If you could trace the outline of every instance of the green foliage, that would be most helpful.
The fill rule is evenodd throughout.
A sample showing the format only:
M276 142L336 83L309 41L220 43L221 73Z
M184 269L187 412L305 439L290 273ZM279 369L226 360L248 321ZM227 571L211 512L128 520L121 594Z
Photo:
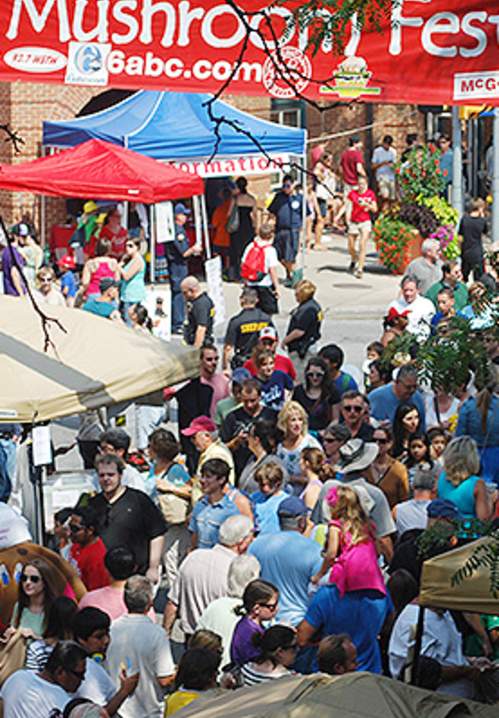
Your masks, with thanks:
M439 196L429 196L419 195L416 199L417 204L422 205L431 210L439 222L439 224L444 226L449 225L456 226L459 216L458 211L451 206L445 199Z
M396 170L399 180L399 184L402 196L404 202L416 202L419 197L434 197L442 192L445 184L444 178L439 166L440 151L425 146L416 148L409 153L406 161L397 165Z
M409 244L414 235L411 227L399 219L388 214L381 214L376 221L374 227L374 238L380 260L386 268L395 273L402 273L408 261L408 250Z
M309 41L309 47L315 54L323 42L331 44L334 54L339 55L343 54L344 47L350 35L349 25L353 20L356 28L370 27L380 31L383 20L390 18L393 4L391 0L306 0L300 3L283 0L277 0L276 4L284 7L292 13L293 17L289 24L289 32L296 29L308 31Z
M490 589L491 595L495 598L499 598L499 530L496 530L488 534L490 541L476 547L472 554L460 569L452 576L451 585L455 586L470 578L481 568L485 567L490 570Z

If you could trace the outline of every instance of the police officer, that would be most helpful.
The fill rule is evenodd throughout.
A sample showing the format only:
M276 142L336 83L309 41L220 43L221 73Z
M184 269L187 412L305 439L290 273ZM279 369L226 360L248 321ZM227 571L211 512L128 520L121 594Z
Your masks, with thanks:
M317 286L310 281L305 279L299 282L295 288L295 295L298 305L292 312L286 335L282 341L282 346L287 349L297 372L297 380L301 382L304 377L304 369L311 354L315 353L314 348L321 335L320 330L323 316L321 307L314 298Z
M224 343L223 358L222 366L224 370L229 369L229 363L232 369L242 366L245 360L249 358L254 347L258 341L259 333L262 329L272 324L270 316L257 307L258 299L258 293L256 289L249 287L245 287L240 296L240 304L242 308L238 314L231 318L228 325Z
M274 245L279 259L286 271L286 278L284 285L288 287L292 287L296 257L298 252L300 232L303 224L303 207L304 199L302 195L294 192L294 184L291 175L284 175L282 189L277 192L267 210L276 217L276 229Z
M187 276L181 283L181 290L185 301L187 305L187 315L183 329L184 339L187 344L197 348L209 345L213 343L213 328L215 313L214 305L211 299L206 292L202 291L201 287L197 279L192 276Z
M195 245L190 248L185 226L188 216L192 213L183 203L177 203L174 208L175 222L175 238L166 244L166 251L171 291L171 319L172 333L183 334L183 325L185 317L185 307L183 295L180 286L182 280L188 276L187 260L190 256L199 254L201 250Z

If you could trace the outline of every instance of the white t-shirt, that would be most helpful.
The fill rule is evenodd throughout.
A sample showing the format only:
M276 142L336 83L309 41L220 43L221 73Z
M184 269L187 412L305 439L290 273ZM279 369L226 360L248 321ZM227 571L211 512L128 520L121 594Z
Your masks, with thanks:
M146 616L135 614L127 614L112 622L110 633L111 641L108 649L106 661L110 676L118 690L119 684L120 665L125 664L128 674L140 673L138 685L135 691L122 705L119 712L122 718L162 718L164 707L162 690L157 679L169 676L176 672L167 635L162 627L154 623Z
M272 286L272 280L270 276L270 269L278 267L279 263L276 250L271 243L257 241L258 245L264 247L265 257L264 267L265 275L260 281L249 281L247 282L249 286L255 286L268 287ZM245 261L246 256L250 249L253 243L250 243L243 254L241 264Z
M422 640L421 655L435 660L444 666L457 666L468 665L462 650L462 640L451 615L448 611L436 612L427 608L424 618L424 627ZM398 677L406 662L409 650L415 643L415 627L418 621L419 607L414 604L409 604L403 610L395 622L389 643L389 666L392 677ZM463 697L471 697L470 692L471 684L465 680L441 684L438 690L444 692Z
M71 695L58 685L49 682L41 678L33 671L23 669L15 672L6 680L1 689L1 697L4 703L4 718L53 718L61 718L64 707L71 699Z
M85 698L101 706L105 706L115 694L117 689L112 679L104 667L89 657L86 661L86 670L84 679L75 695L77 697Z
M375 147L372 157L372 164L378 164L384 162L389 162L393 163L396 162L397 156L395 149L391 148L387 150L382 146ZM395 177L395 173L393 164L389 165L385 165L376 170L376 178L378 179L381 177L394 181Z
M230 662L230 647L235 626L241 618L233 611L236 607L241 605L241 599L227 596L224 596L211 602L202 614L196 626L196 630L204 629L212 631L222 637L223 655L221 665L222 667Z
M407 303L403 297L394 300L389 304L388 309L395 308L399 314L408 311L408 322L407 331L420 337L425 338L430 335L430 323L432 318L436 311L435 307L431 301L420 295L411 303Z
M425 407L425 419L426 427L429 428L441 424L445 424L450 421L457 421L457 416L459 412L460 402L456 397L454 397L448 411L440 411L438 417L435 406L435 396L433 392L425 392L423 396Z

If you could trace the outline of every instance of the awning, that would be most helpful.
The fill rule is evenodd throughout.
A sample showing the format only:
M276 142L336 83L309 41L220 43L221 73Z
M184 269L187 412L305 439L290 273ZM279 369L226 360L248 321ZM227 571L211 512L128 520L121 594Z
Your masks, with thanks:
M305 152L306 130L281 125L259 118L242 111L221 100L216 100L213 106L213 112L216 117L223 117L251 136L249 137L224 122L218 127L219 139L216 125L210 117L206 103L211 97L207 94L193 94L173 92L140 91L120 103L98 113L66 121L43 122L43 145L65 147L77 145L89 139L99 139L129 148L149 157L162 160L175 160L211 158L216 149L215 158L236 157L259 154L259 149L251 137L255 139L267 154L271 155L283 153L302 156Z
M53 345L44 353L44 337L40 318L27 298L0 296L0 422L28 423L49 420L137 398L199 375L199 352L141 334L107 319L101 318L82 310L44 306L46 314L59 320L63 329L51 323L48 328Z
M116 200L127 200L148 203L179 199L204 193L204 183L198 176L162 163L133 151L99 139L93 139L85 143L57 154L14 165L0 165L0 189L54 196L93 198Z

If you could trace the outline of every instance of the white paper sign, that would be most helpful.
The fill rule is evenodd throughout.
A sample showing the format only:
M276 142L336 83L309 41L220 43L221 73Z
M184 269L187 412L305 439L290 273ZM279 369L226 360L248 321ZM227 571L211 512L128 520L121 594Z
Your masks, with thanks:
M156 220L156 243L159 244L173 241L175 237L175 231L173 205L170 201L155 204Z
M208 289L208 293L214 304L215 310L215 315L214 326L224 323L226 317L225 302L223 290L222 267L221 257L217 256L206 261L205 264L206 280Z
M43 426L35 426L32 431L33 447L33 462L35 466L42 466L52 463L52 455L50 433L50 425L45 425Z
M155 287L147 287L146 298L143 303L147 310L153 325L153 334L158 337L166 341L170 341L171 337L171 294L169 286L161 286L161 288Z

